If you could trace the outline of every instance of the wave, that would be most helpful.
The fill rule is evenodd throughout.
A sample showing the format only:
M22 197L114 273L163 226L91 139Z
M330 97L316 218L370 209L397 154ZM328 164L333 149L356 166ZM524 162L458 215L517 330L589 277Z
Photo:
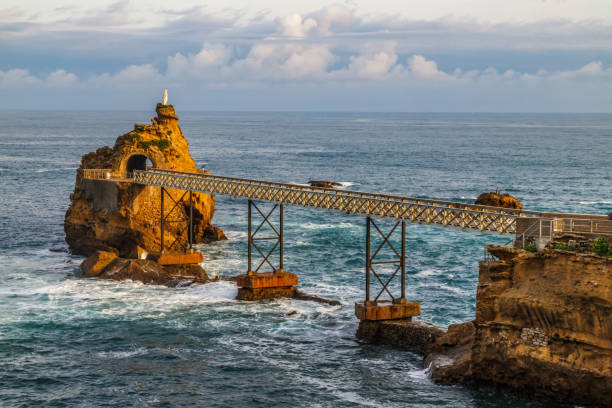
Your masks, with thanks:
M600 201L580 201L579 204L587 205L606 204L612 204L612 201L610 200L604 200Z

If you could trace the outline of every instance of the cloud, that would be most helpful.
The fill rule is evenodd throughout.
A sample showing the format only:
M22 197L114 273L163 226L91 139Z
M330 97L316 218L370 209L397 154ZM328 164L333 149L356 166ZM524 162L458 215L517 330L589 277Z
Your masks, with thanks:
M348 72L357 78L370 79L379 79L385 76L396 63L397 59L397 55L392 51L381 51L377 52L368 52L367 54L350 57L350 62Z
M22 69L13 69L5 72L0 71L0 88L16 88L27 87L41 84L42 80L36 77L31 75L28 70Z
M427 60L424 56L418 55L412 55L408 60L408 65L411 72L419 79L432 80L436 81L437 80L449 79L449 75L444 72L439 70L436 62L432 60Z
M317 21L311 18L303 19L301 15L297 13L293 13L279 19L279 33L281 36L288 37L303 38L316 29L318 25Z
M254 78L271 80L304 79L312 79L319 78L326 73L327 67L334 61L335 57L326 45L305 45L294 43L285 43L283 44L257 44L252 47L245 58L237 60L230 68L233 74L239 76L243 73L250 75Z
M172 57L168 57L168 76L173 77L178 77L182 75L188 75L194 77L200 77L206 75L211 69L215 69L227 65L232 55L232 51L231 47L221 44L210 44L206 43L198 53L185 56L179 52Z

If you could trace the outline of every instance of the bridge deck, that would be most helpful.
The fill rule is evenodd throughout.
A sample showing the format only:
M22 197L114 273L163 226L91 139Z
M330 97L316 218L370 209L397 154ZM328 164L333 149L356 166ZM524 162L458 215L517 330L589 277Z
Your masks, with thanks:
M403 219L413 223L429 224L473 230L503 235L511 235L516 233L516 219L522 217L543 217L550 214L540 212L519 210L462 203L364 192L321 188L280 183L157 169L137 170L130 175L118 174L109 170L97 170L84 170L83 177L87 179L105 179L115 181L129 181L137 184L225 195L234 197L342 212L346 214L367 215L383 218Z

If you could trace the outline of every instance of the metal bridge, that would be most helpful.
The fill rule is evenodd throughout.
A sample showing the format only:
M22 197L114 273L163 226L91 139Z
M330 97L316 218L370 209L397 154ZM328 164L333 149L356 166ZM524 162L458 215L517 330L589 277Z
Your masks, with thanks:
M543 213L446 201L354 191L322 188L256 180L218 176L158 169L136 170L130 174L122 174L104 169L84 170L83 176L87 179L104 179L118 181L128 181L138 184L205 193L211 193L254 200L341 212L347 214L363 215L380 218L391 218L421 224L429 224L473 230L503 235L516 235L516 219L522 217L542 217Z
M251 300L265 296L278 296L279 290L289 296L297 282L297 275L285 272L283 266L283 204L366 216L365 274L366 278L365 302L356 304L356 315L362 320L376 320L406 318L420 314L420 303L407 301L405 297L406 265L405 258L406 222L441 226L504 235L512 235L522 244L537 238L552 239L556 233L574 232L593 234L612 235L612 223L603 216L536 212L420 198L306 186L160 169L135 170L131 173L122 173L109 169L84 169L82 175L84 179L134 183L139 185L160 187L161 206L160 211L161 237L160 262L183 263L195 254L192 249L193 219L192 192L218 194L248 200L248 269L246 274L238 277L238 299ZM176 240L168 247L164 247L164 230L167 222L177 222L171 215L181 202L188 205L190 209L184 220L189 239L188 247ZM397 220L389 232L383 232L372 218L389 218ZM401 296L396 296L389 290L391 281L399 274L401 279ZM400 233L401 249L394 248L391 237L396 231ZM262 211L254 201L274 203L270 211ZM272 236L257 236L266 222L271 228ZM391 259L379 260L383 246L391 250ZM370 237L374 234L381 238L379 245L372 251ZM185 255L164 255L176 245ZM177 200L166 189L182 190L184 194ZM253 229L252 216L259 214L263 220ZM165 195L172 201L170 212L166 211L164 204ZM261 244L263 240L273 241L271 249L262 249ZM275 228L271 216L277 209L279 214L278 223ZM269 264L272 273L259 273L260 268ZM372 282L381 289L371 296ZM391 299L391 303L379 300L385 293ZM278 265L273 264L272 255L278 252ZM392 272L387 279L385 268L393 265ZM260 260L256 267L253 263L253 251ZM198 259L194 262L201 262L201 254Z

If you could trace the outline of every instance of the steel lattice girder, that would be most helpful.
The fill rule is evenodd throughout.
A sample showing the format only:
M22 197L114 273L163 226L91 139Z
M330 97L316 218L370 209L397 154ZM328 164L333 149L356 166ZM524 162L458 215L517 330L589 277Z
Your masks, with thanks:
M475 205L369 193L308 187L286 184L171 171L158 170L134 171L134 182L139 184L202 192L277 203L339 211L347 214L368 215L373 217L403 219L414 223L429 224L466 229L505 235L515 234L516 227L515 222L518 217L538 214L525 211L490 207L484 208Z

